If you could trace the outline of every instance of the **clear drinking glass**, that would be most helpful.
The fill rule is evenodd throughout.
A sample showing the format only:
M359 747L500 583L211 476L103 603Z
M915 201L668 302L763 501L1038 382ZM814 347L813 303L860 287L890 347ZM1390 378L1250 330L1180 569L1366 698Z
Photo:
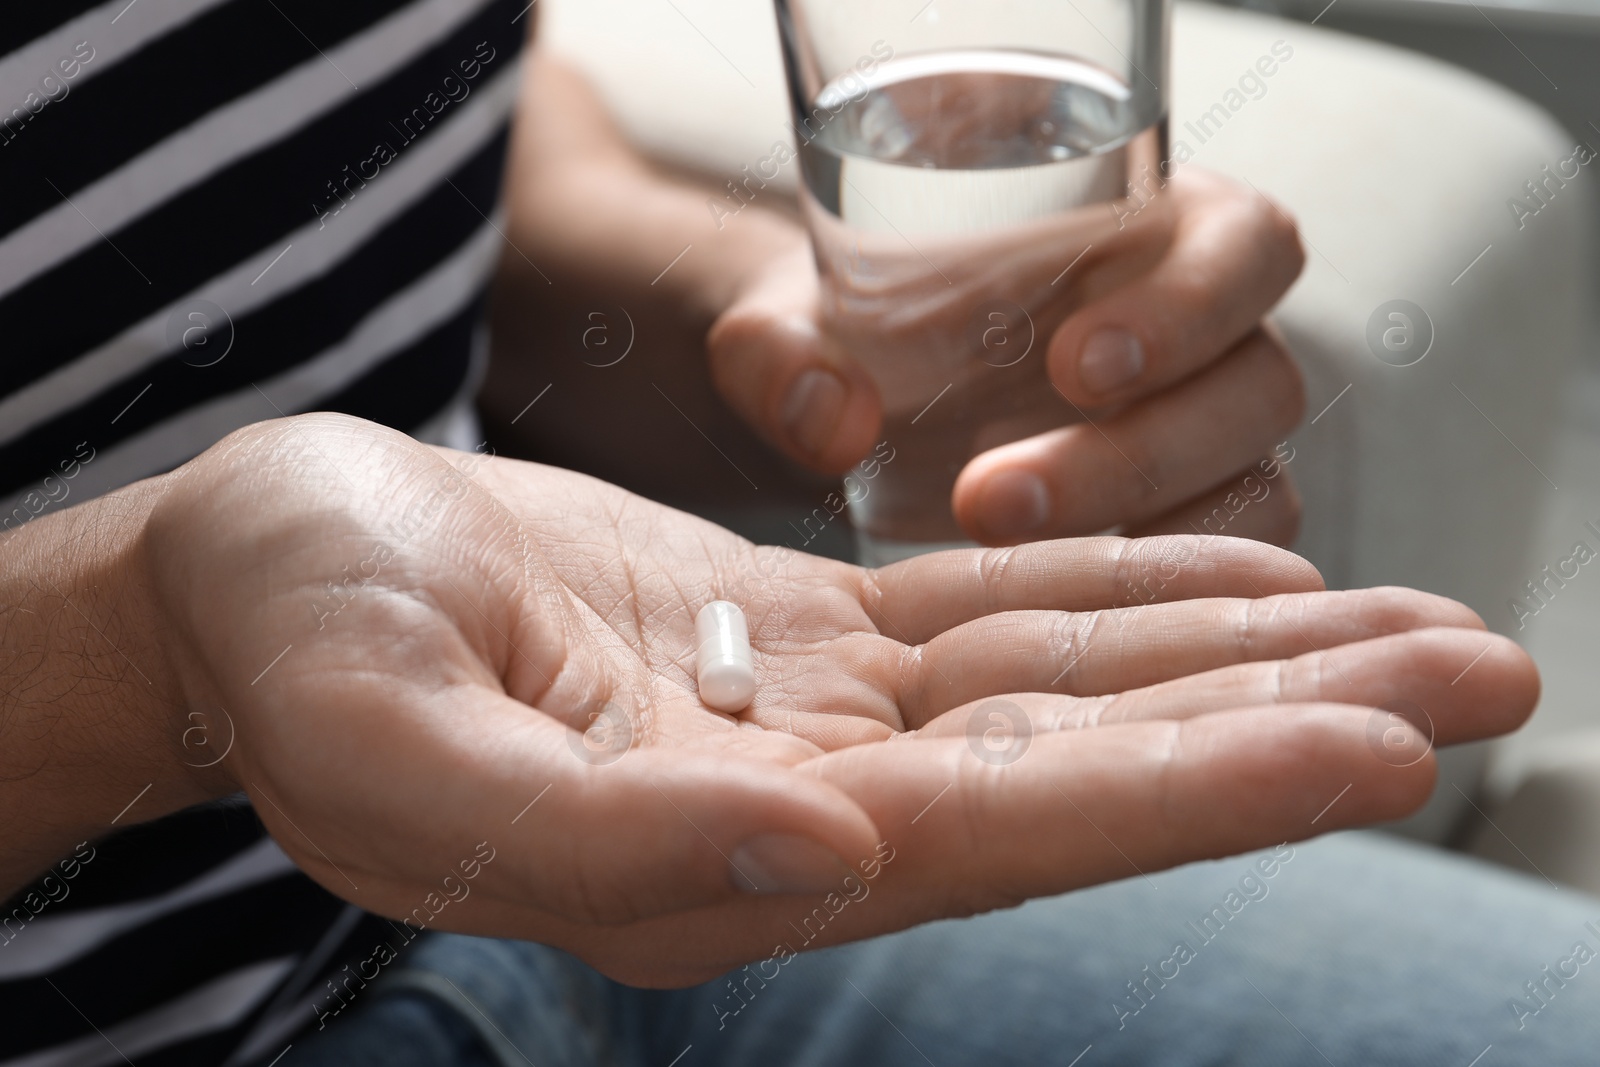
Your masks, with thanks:
M1068 424L1083 417L1047 380L1045 353L1053 330L1082 299L1074 283L1113 251L1164 184L1168 0L928 0L848 0L776 0L802 174L801 206L810 230L823 286L825 328L875 378L885 405L884 436L894 456L850 500L863 563L875 565L967 540L951 514L951 490L962 467L980 451Z

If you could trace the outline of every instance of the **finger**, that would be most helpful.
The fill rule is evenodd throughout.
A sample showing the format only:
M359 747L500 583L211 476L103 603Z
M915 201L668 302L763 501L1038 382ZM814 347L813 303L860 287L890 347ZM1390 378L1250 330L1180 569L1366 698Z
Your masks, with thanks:
M1433 784L1433 766L1425 745L1417 762L1403 768L1384 761L1367 741L1371 709L1319 704L1217 712L1178 722L1132 723L1083 732L1036 735L1016 760L997 764L980 759L964 737L845 749L817 759L818 772L861 802L899 855L879 887L896 925L1019 903L1023 899L1150 872L1192 860L1226 855L1352 825L1400 817L1425 801Z
M458 686L434 697L420 726L391 714L382 733L363 734L361 758L349 758L336 825L318 832L317 850L338 856L352 887L368 880L363 872L377 872L407 890L388 897L364 893L358 903L384 914L403 916L416 903L417 887L439 880L438 860L483 841L498 854L475 888L525 908L590 924L613 924L722 902L748 893L813 891L829 887L879 840L868 816L836 787L778 763L638 745L649 720L607 708L596 733L581 734L508 697L478 686ZM323 884L349 898L342 876L330 871Z
M881 420L881 403L871 377L819 330L815 271L807 257L765 284L756 286L720 317L707 337L711 376L721 396L754 428L789 457L813 469L830 473L842 472L861 459L873 445Z
M1052 382L1072 401L1090 407L1124 403L1151 394L1189 376L1221 356L1250 331L1287 290L1302 269L1305 258L1294 223L1281 209L1253 190L1215 176L1196 174L1171 183L1166 192L1175 202L1176 230L1165 256L1151 271L1071 315L1053 335L1048 354Z
M1435 766L1425 746L1417 763L1400 767L1384 761L1366 742L1371 709L1314 705L1221 712L1181 722L1125 724L1094 731L1037 736L1021 758L1006 766L982 762L963 739L947 738L854 747L818 758L807 768L858 799L885 835L875 852L828 899L744 898L721 907L598 931L569 925L548 930L548 942L580 945L585 962L622 981L677 986L706 980L746 962L875 936L938 919L968 915L1111 880L1149 875L1166 867L1304 839L1312 834L1399 818L1418 807L1432 791ZM684 947L663 967L641 961L639 946L660 940ZM1294 850L1287 846L1274 851L1279 863L1293 862ZM1412 744L1416 733L1401 723L1393 731Z
M925 555L861 574L863 604L884 635L909 644L920 644L955 626L998 612L1036 610L1087 611L1141 604L1219 597L1254 597L1321 590L1324 586L1315 568L1299 556L1252 541L1192 536L1145 538L1096 537L1031 543L1004 549L947 551Z
M552 752L546 738L541 765L563 762L571 787L558 796L554 787L540 804L554 801L520 841L515 861L506 868L522 875L526 886L514 886L513 897L556 914L607 924L709 905L746 893L819 891L833 886L858 856L869 854L877 838L869 819L846 796L783 766L711 753L688 755L674 748L622 747L608 739L597 749L563 729ZM549 858L566 854L570 868L554 869ZM526 760L507 768L526 781Z
M1224 358L1197 376L1101 421L1080 423L990 450L971 461L958 478L953 495L954 515L973 538L992 545L1090 533L1121 524L1136 525L1174 508L1216 485L1219 472L1239 470L1287 436L1304 412L1304 388L1300 374L1286 351L1258 328Z
M1537 671L1528 655L1507 638L1479 631L1438 628L1391 635L1280 660L1241 663L1105 697L1066 698L1040 693L1018 693L966 703L934 719L919 731L920 736L968 736L988 739L992 728L1002 727L999 744L1018 734L1070 731L1126 722L1189 718L1235 707L1333 702L1391 710L1415 722L1430 743L1453 744L1494 736L1517 728L1532 712L1540 690ZM1019 709L1027 722L1009 721Z
M1301 497L1286 471L1270 483L1259 471L1270 468L1272 461L1269 457L1198 497L1125 531L1131 537L1184 533L1247 538L1285 547L1292 545L1298 535L1302 511Z
M1386 588L1356 591L1285 595L1259 599L1211 599L1082 613L1032 611L995 614L952 629L929 641L906 675L898 700L910 729L964 703L997 693L1058 692L1083 696L1118 693L1238 663L1274 661L1428 627L1452 627L1482 636L1483 624L1471 610L1448 599L1408 589ZM1471 652L1475 655L1487 641L1480 639ZM1241 699L1229 706L1261 702ZM1354 702L1338 695L1322 698Z
M1221 708L1260 704L1332 701L1394 710L1408 718L1422 716L1415 724L1437 744L1454 744L1495 736L1517 728L1532 714L1539 695L1539 675L1530 656L1507 637L1475 630L1433 628L1348 644L1296 657L1288 661L1241 664L1123 694L1109 700L1097 715L1100 723L1190 716Z

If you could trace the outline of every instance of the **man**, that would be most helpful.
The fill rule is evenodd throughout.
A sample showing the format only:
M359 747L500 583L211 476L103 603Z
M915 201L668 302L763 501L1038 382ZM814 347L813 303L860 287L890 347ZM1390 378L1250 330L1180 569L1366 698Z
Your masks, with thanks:
M1461 1016L1492 1008L1579 924L1584 903L1387 845L1283 846L1230 872L1224 893L1191 870L816 955L799 952L1404 813L1432 784L1428 737L1381 707L1426 706L1444 743L1510 730L1531 710L1537 683L1525 657L1456 604L1398 590L1329 595L1300 560L1248 540L1094 539L928 558L875 572L765 549L580 475L420 443L470 448L482 291L503 245L495 205L512 102L519 102L509 233L541 229L540 259L641 273L679 217L661 204L686 194L620 157L588 99L557 67L514 67L528 15L518 3L148 0L14 13L0 42L0 90L12 101L0 146L0 312L8 342L0 425L14 495L0 552L4 640L0 872L12 899L0 924L1 1063L704 1062L1071 1059L1080 1032L1114 1056L1305 1055L1276 1023L1280 1009L1334 1054L1398 1062L1467 1048ZM1164 497L1104 477L1085 508L1061 495L1031 528L984 526L1010 510L980 491L957 505L994 542L1107 527L1163 530L1266 452L1298 414L1298 382L1284 352L1253 326L1297 269L1296 244L1267 206L1207 181L1178 192L1165 255L1152 264L1109 264L1051 345L1068 390L1098 326L1139 333L1142 355L1094 399L1125 411L1118 433L1206 415L1220 395L1261 412L1234 435L1148 439L1176 472ZM711 369L732 406L795 457L838 470L872 442L872 397L858 374L816 344L791 235L753 230L671 283L715 318ZM737 597L750 617L762 688L737 719L704 710L688 675L693 608L717 596ZM972 478L1019 468L1060 482L1094 473L1095 446L1069 434L979 458ZM1306 940L1252 1002L1214 960L1268 965L1285 921ZM1198 924L1143 946L1139 894L1158 885ZM1523 1039L1546 1061L1594 1036L1577 1011ZM1371 980L1387 954L1439 960L1423 980ZM613 204L581 251L578 204L563 189ZM1438 1008L1432 1025L1395 1031L1396 1004ZM656 994L618 984L684 987L756 960L712 987ZM1179 1006L1188 989L1222 995L1226 1011ZM1342 1009L1371 1021L1339 1037ZM1142 582L1162 603L1127 608ZM1285 535L1291 513L1252 533Z

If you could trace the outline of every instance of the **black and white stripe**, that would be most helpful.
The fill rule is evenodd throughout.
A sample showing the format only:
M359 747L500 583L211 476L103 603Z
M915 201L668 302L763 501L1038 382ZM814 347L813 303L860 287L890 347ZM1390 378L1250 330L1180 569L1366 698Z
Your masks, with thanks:
M486 353L481 314L488 276L502 244L499 198L510 110L518 93L523 1L482 0L118 0L108 4L55 0L20 7L0 21L0 122L82 41L94 51L62 95L0 134L0 528L28 521L36 511L37 485L84 445L94 453L72 476L70 503L181 464L236 427L284 413L338 409L463 448L475 444L470 402ZM304 1009L330 971L392 929L325 892L294 868L239 796L107 836L62 897L14 921L0 940L0 1067L266 1063L310 1016ZM201 306L223 310L226 357L199 359L176 340L171 325ZM374 148L382 143L393 157L373 170ZM9 915L27 893L0 907Z
M500 3L429 0L391 18L428 45L397 53L394 28L384 23L261 87L277 112L304 116L304 124L288 132L251 125L247 113L226 124L236 138L252 131L265 141L247 147L189 129L172 137L222 149L220 166L201 161L201 149L163 143L96 181L44 215L0 238L0 262L26 279L0 278L0 322L8 323L7 347L27 358L0 361L0 468L18 489L49 472L65 436L109 446L194 403L282 373L292 361L311 358L395 289L393 271L371 272L416 235L464 240L493 209L504 154L504 120L518 83L513 57L521 34ZM194 368L170 341L169 321L199 299L219 305L234 321L235 350L216 367ZM429 96L462 60L472 60L481 41L495 54L461 104L452 104L410 143L393 126ZM313 203L331 200L325 185L365 158L381 139L399 155L326 226L313 213ZM320 344L283 346L270 332L254 333L248 315L276 316L323 328ZM95 124L90 91L113 86L114 70L38 117ZM164 369L168 389L154 388L126 418L110 420ZM338 60L370 81L364 92L351 92ZM232 3L180 29L185 34L239 6ZM0 173L0 181L18 189L27 177ZM426 256L408 255L396 267L415 267ZM317 112L312 102L332 98L334 105ZM127 60L123 69L144 65L143 55ZM228 106L250 112L249 101L233 100ZM444 13L456 15L454 27L440 26ZM306 316L334 311L333 321Z

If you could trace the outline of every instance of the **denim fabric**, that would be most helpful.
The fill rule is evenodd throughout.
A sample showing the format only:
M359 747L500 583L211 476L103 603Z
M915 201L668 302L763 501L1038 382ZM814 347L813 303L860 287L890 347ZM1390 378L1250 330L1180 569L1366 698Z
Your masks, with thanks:
M1493 1067L1522 1063L1556 1067L1600 1062L1600 957L1600 900L1427 848L1371 834L1346 834L1295 847L1291 858L1271 863L1271 852L1200 864L1095 888L968 920L940 922L865 943L824 950L680 991L643 991L617 985L561 952L532 944L440 934L421 939L368 996L321 1032L298 1039L279 1067L462 1065L466 1067L634 1067L883 1065L887 1067L1136 1064L1145 1067L1280 1067L1291 1064Z

